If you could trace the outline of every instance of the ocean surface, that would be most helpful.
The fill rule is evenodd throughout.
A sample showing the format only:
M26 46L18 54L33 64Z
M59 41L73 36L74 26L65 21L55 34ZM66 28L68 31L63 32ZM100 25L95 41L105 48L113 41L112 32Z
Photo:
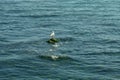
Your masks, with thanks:
M0 80L120 80L120 0L0 0ZM55 32L55 37L60 41L55 44L50 44L46 42L50 38L49 34L53 31Z

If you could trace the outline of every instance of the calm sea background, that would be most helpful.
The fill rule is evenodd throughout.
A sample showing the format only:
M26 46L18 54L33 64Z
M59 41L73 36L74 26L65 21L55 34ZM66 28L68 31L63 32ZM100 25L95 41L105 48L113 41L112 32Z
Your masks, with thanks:
M120 80L120 0L0 0L0 80ZM49 44L45 42L49 39L50 32L55 30L55 38L59 39L59 43L55 44Z

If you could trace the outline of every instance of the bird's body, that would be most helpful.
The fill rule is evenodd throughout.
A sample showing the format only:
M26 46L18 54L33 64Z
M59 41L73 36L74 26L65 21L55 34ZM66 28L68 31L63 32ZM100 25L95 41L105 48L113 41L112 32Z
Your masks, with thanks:
M51 38L54 38L55 34L53 30L52 33L50 35Z

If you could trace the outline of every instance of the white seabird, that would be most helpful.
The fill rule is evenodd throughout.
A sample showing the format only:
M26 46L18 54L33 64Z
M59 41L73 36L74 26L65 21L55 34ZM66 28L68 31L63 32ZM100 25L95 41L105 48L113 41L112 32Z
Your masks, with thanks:
M54 38L55 34L53 30L52 33L50 35L51 38Z

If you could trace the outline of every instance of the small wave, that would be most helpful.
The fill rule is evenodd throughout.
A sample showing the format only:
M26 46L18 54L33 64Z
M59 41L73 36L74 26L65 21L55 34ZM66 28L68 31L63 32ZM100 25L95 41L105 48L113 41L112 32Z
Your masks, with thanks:
M13 59L19 59L21 58L17 55L16 54L12 55L5 55L1 57L0 56L0 61L5 61Z
M120 54L119 50L118 52L96 52L84 54L80 54L83 55L111 55L115 56L116 55L120 55L119 52Z
M9 42L6 38L2 37L0 38L0 42Z
M119 40L105 40L106 43L110 44L114 43L118 44L119 42Z
M52 15L21 15L17 17L21 17L34 18L41 18L44 17L42 18L51 17L58 17L60 15L54 14Z
M62 60L73 60L71 57L62 55L40 55L39 57L42 59L53 60L57 61Z
M11 13L21 13L26 12L31 10L18 10L14 9L16 10L9 10L6 12Z
M76 40L72 37L68 37L64 38L59 38L60 41L72 41Z
M1 26L3 24L17 24L19 22L15 21L10 21L8 22L0 22Z
M98 25L107 26L119 26L117 24L113 23L105 23L107 24L103 23L105 24L100 24Z

